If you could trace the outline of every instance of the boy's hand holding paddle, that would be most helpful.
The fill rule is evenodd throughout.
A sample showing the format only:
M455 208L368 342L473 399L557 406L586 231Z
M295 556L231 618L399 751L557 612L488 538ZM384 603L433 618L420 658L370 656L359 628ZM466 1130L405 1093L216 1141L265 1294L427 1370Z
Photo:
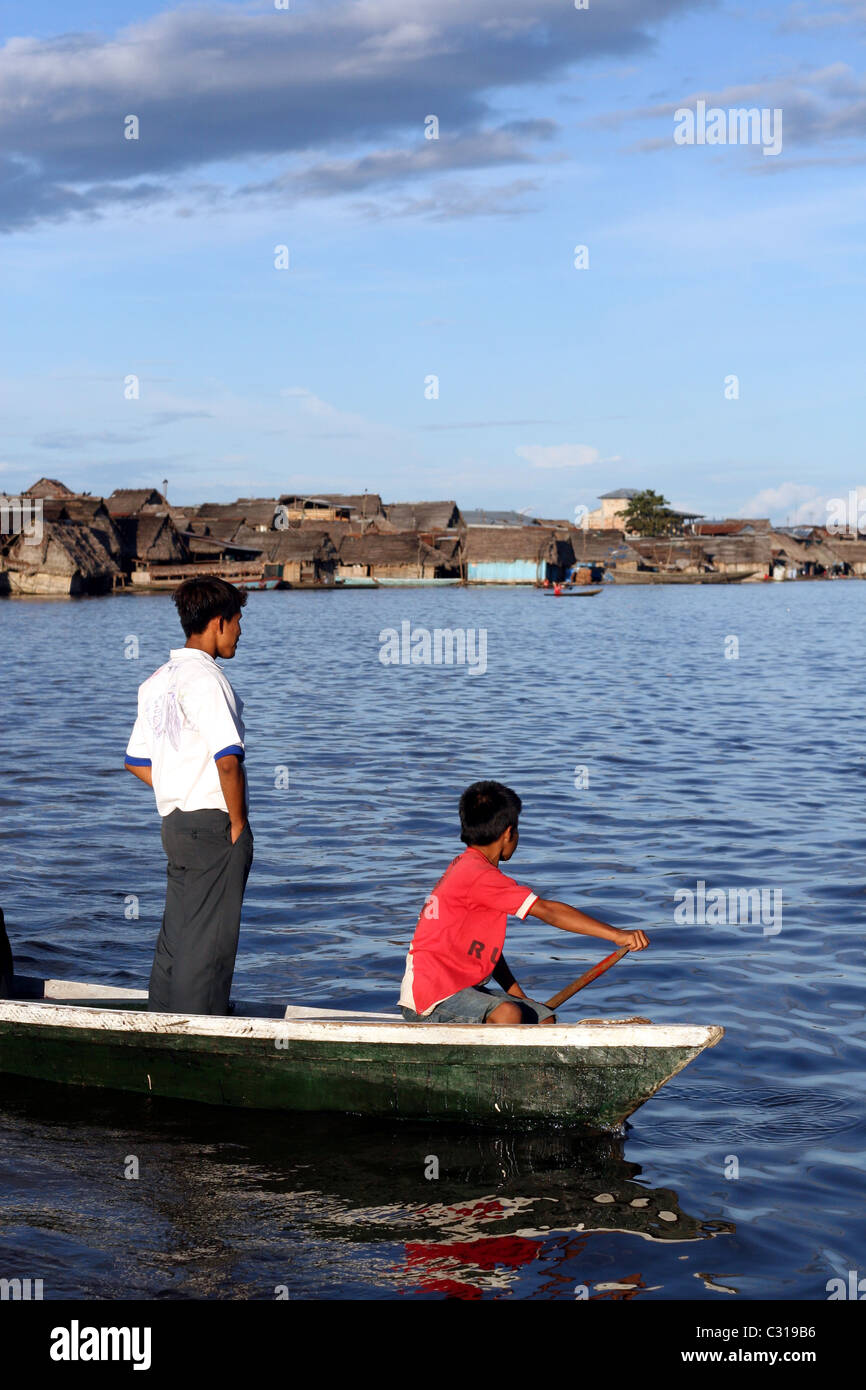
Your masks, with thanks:
M614 938L620 946L624 946L627 951L634 951L641 950L647 947L649 943L648 939L643 931L635 929L636 930L619 930L616 938Z
M613 942L618 948L576 980L547 1001L547 1007L557 1009L587 985L596 980L629 952L645 949L649 943L644 931L619 929L589 916L570 906L561 902L537 899L529 910L529 914L559 928L579 934L594 936Z

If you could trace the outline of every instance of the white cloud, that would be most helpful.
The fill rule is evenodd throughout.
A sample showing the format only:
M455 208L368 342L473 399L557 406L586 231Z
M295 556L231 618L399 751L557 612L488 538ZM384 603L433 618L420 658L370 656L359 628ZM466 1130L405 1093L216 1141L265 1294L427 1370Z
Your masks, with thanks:
M793 525L826 524L830 510L830 498L811 485L786 482L776 487L762 490L749 499L740 510L739 515L743 517L758 517L767 516L776 523ZM858 496L858 510L866 501L866 484L851 488ZM844 497L847 502L847 490Z
M537 162L556 129L551 120L523 119L488 130L503 91L534 89L566 76L574 65L629 58L652 50L655 29L684 10L701 8L701 0L622 0L579 17L561 0L498 0L438 0L435 6L402 0L329 0L326 4L293 6L290 16L275 15L273 2L184 4L118 27L114 15L111 32L76 32L46 37L13 37L0 46L0 181L4 182L0 230L154 207L207 208L265 193L281 211L293 193L321 196L355 193L362 187L397 185L439 172ZM251 160L278 160L275 177L251 189L235 185ZM430 211L430 216L471 215L470 188ZM123 139L122 119L133 93L142 124L140 142ZM432 111L443 120L442 140L424 140L423 117ZM197 171L219 166L225 171L196 196ZM480 213L513 209L487 206L490 195L479 191ZM418 207L398 205L397 212L429 212L423 196ZM293 157L312 166L295 171Z
M740 515L753 517L762 514L761 509L767 512L804 503L819 496L819 491L815 486L786 482L774 488L763 489L747 501L740 510Z
M282 387L279 394L287 403L286 412L288 419L294 423L307 424L313 427L310 433L300 437L323 440L344 437L379 441L405 439L405 433L397 427L375 421L354 412L347 411L316 395L310 388L301 386Z
M584 467L599 463L619 462L619 456L602 459L597 448L582 444L563 444L549 446L533 445L517 447L516 453L537 468L555 468Z
M283 398L296 399L301 402L301 407L304 412L314 416L332 418L338 416L340 412L333 405L314 394L310 389L303 387L289 387L281 389L280 394Z

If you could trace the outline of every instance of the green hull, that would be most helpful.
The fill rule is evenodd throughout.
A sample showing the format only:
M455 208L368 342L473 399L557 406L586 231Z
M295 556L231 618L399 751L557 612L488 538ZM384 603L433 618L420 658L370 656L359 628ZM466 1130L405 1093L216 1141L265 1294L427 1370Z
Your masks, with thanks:
M158 1032L160 1016L141 1016L137 1029L113 1027L109 1013L97 1025L53 1023L27 1018L27 1007L0 1007L0 1072L73 1085L115 1089L216 1105L303 1112L353 1112L367 1115L469 1122L499 1127L553 1123L613 1130L704 1048L718 1042L722 1029L681 1029L682 1033L707 1033L705 1040L677 1046L593 1045L572 1046L552 1038L550 1045L479 1046L470 1040L416 1043L411 1040L413 1025L375 1026L369 1043L356 1035L364 1029L318 1024L322 1037L296 1037L291 1026L270 1025L270 1037L178 1031L172 1016L166 1016L166 1031ZM93 1016L92 1008L61 1012ZM559 1037L573 1030L556 1027ZM231 1019L239 1028L247 1021Z

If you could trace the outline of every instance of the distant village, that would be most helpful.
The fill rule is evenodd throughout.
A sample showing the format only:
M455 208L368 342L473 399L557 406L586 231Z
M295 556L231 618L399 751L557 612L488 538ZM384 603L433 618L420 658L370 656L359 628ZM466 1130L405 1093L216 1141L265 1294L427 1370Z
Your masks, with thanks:
M378 494L305 496L293 494L187 506L170 504L164 488L117 489L106 499L73 491L57 480L42 478L16 500L0 497L0 595L57 595L170 589L192 574L215 573L244 588L351 588L396 585L721 583L866 577L866 541L817 526L773 526L768 519L708 519L666 508L666 535L641 535L633 530L628 513L638 490L626 487L601 496L599 508L576 521L532 518L517 512L461 509L456 501L384 502ZM38 524L10 526L15 504L38 518Z

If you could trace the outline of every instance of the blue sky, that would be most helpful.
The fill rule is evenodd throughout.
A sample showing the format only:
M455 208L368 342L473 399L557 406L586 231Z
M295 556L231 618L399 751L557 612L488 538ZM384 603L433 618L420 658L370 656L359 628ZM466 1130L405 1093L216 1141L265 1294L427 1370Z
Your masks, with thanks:
M863 316L866 130L866 0L738 5L669 0L592 0L583 12L565 0L373 0L275 5L7 4L0 60L0 282L4 306L0 486L12 493L44 474L95 492L168 481L171 500L189 502L289 491L379 491L388 501L438 498L564 517L616 486L656 487L677 505L705 513L824 519L826 501L866 482L862 451L864 385ZM782 110L782 152L767 157L758 145L675 145L674 110L709 105ZM139 116L139 140L123 139L124 117ZM439 117L439 141L424 139L425 116ZM140 378L140 399L123 399L128 375ZM589 247L589 269L572 265L577 244ZM439 376L439 399L425 399L425 378ZM289 247L289 270L273 266L278 245ZM738 376L739 399L725 399L725 377Z

